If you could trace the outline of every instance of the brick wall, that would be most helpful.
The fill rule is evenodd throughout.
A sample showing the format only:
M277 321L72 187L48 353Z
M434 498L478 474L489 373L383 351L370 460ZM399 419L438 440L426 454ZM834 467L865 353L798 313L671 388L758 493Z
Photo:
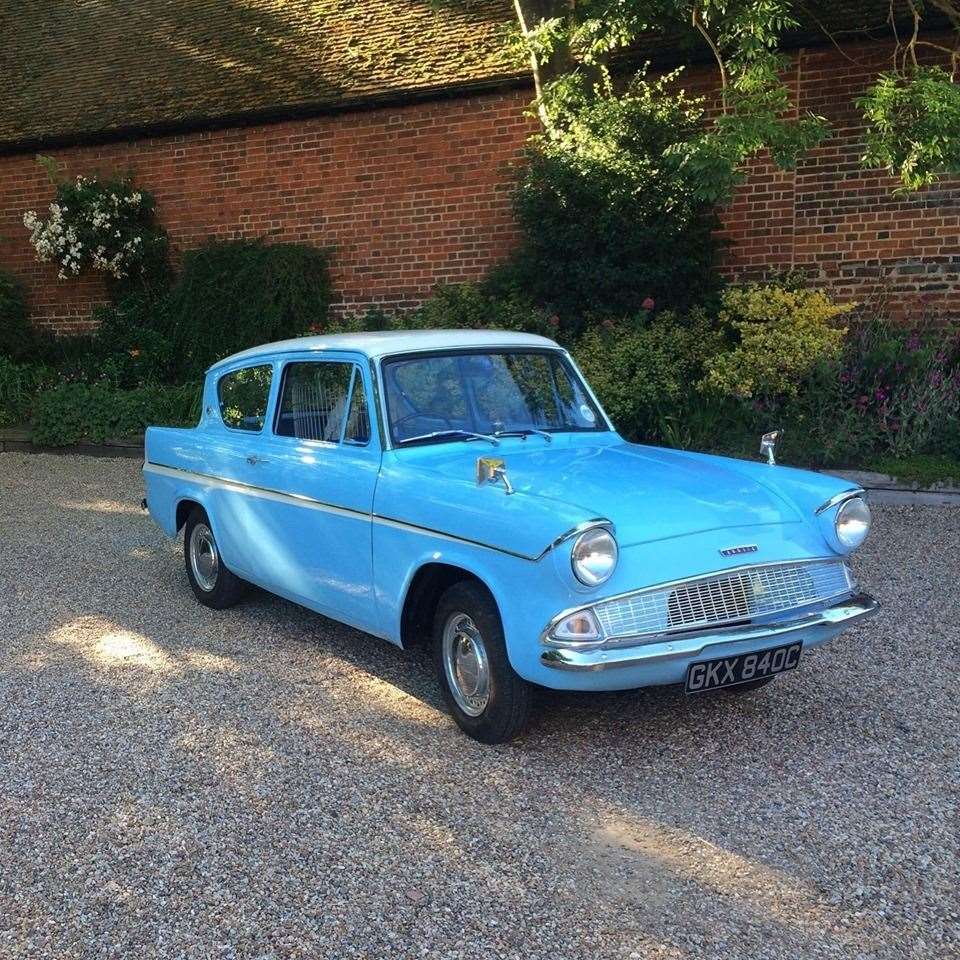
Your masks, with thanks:
M509 209L510 172L532 123L522 113L531 93L515 91L273 124L50 152L69 174L133 172L137 183L153 191L176 252L212 235L227 238L268 235L280 240L300 240L334 247L333 273L340 311L373 305L404 306L421 302L435 282L478 278L508 250L515 237ZM789 74L799 109L823 113L835 125L835 135L788 173L759 162L752 164L748 179L724 214L727 270L731 276L761 277L771 269L801 267L843 297L864 298L882 282L891 289L901 310L913 314L926 306L960 314L960 179L906 198L892 195L893 180L859 168L861 137L853 99L889 60L886 46L865 44L798 51ZM48 204L53 188L31 155L0 157L0 264L26 281L35 320L66 332L85 328L92 304L104 298L101 282L93 276L58 283L53 266L34 263L21 222L22 211ZM705 86L710 73L688 78L688 87Z
M897 180L860 167L859 159L863 151L862 124L854 102L880 70L889 68L890 48L888 44L850 44L841 53L831 46L797 52L790 73L797 109L826 116L835 134L799 162L795 171L777 171L770 164L754 163L747 181L724 215L725 235L733 244L727 254L727 271L736 276L761 277L770 266L803 268L819 284L831 287L838 297L862 300L883 288L890 295L892 306L904 316L917 315L927 310L960 316L960 179L947 179L930 189L905 196L894 195Z
M132 172L137 183L153 192L176 254L208 237L233 238L265 236L284 241L302 241L333 248L333 280L341 311L373 305L407 306L422 302L436 282L479 278L504 255L515 238L510 208L511 168L532 126L524 111L531 94L516 91L304 120L48 152L68 174ZM87 327L91 304L105 297L101 279L92 275L58 282L54 265L36 263L21 220L24 209L45 209L54 192L46 173L31 156L0 156L0 267L12 270L26 282L35 321L69 333Z

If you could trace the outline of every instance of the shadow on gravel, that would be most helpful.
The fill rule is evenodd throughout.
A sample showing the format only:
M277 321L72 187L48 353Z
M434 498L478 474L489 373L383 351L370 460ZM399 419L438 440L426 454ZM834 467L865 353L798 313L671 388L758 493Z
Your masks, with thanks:
M596 698L544 693L538 722L525 741L492 750L465 740L439 711L430 665L422 653L357 651L365 636L309 628L313 617L282 601L259 596L235 613L269 641L255 652L206 633L176 637L123 626L124 617L87 613L49 624L17 643L24 655L4 670L5 710L17 712L17 733L0 765L7 801L21 804L8 836L30 842L39 861L54 864L64 848L83 859L91 836L108 849L123 850L138 836L138 858L118 861L109 873L112 892L143 889L146 870L165 911L211 931L223 927L218 911L195 903L196 883L230 869L229 860L270 864L270 873L315 883L302 873L304 853L317 871L345 861L352 873L351 896L385 883L373 852L389 839L401 852L389 882L434 890L437 878L481 879L490 901L504 905L520 897L509 861L514 850L535 859L525 872L543 916L584 909L625 943L669 916L684 917L685 936L707 944L715 931L738 923L804 957L826 944L842 953L875 940L875 933L834 905L803 874L763 865L773 851L757 849L749 831L738 830L721 844L706 838L690 809L708 807L725 785L699 782L694 767L703 745L657 734L665 725L676 729L684 698L671 692ZM58 796L70 795L83 818L63 809L54 823L35 820L35 788L55 771ZM127 935L113 902L88 892L84 904L91 921L122 944ZM657 803L664 779L682 781L692 803L683 814ZM53 738L42 735L52 709L73 719ZM626 769L620 756L626 737L645 744ZM290 904L291 891L285 882L260 895ZM346 837L361 858L329 844L332 837ZM348 906L328 898L324 908L331 917ZM393 923L412 906L399 897ZM418 876L424 862L431 863L430 880ZM471 809L470 828L464 831L463 808Z

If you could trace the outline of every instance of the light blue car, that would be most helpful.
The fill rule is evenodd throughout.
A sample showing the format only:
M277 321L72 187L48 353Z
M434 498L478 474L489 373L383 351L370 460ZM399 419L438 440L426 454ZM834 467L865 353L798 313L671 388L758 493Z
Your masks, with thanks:
M869 533L870 513L862 491L839 479L774 465L774 436L764 437L765 462L749 462L627 443L618 435L568 353L546 338L509 332L457 330L308 337L254 348L219 362L206 373L200 425L191 429L150 428L146 437L146 506L171 538L184 528L186 572L198 601L217 610L236 604L250 583L402 647L431 642L441 687L454 719L467 734L486 743L504 742L523 730L534 686L596 692L681 683L689 693L753 690L800 663L803 649L821 644L878 608L875 600L859 591L847 559Z

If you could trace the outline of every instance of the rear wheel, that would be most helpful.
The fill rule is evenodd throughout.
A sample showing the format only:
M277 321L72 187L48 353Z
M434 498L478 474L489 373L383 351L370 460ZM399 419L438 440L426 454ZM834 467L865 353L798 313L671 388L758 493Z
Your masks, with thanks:
M234 574L223 564L208 517L201 508L196 507L191 512L186 522L184 536L184 550L187 575L196 598L202 604L214 609L225 609L234 605L246 594L249 585Z
M451 713L462 730L478 741L490 744L503 743L516 737L526 725L530 703L530 687L513 669L509 662L498 610L488 591L476 582L465 581L453 585L442 594L435 616L433 641L435 662L443 694Z

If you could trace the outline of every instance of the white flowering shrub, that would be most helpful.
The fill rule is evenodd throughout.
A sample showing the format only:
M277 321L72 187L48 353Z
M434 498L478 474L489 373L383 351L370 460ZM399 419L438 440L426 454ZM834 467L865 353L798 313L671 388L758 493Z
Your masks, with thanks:
M30 232L30 240L39 261L58 263L60 280L78 275L87 267L100 271L117 280L135 277L152 272L155 265L165 261L166 236L156 223L156 208L152 196L145 191L135 190L128 179L101 180L80 176L76 180L59 184L55 200L49 204L49 215L44 219L31 209L23 215L23 224Z

